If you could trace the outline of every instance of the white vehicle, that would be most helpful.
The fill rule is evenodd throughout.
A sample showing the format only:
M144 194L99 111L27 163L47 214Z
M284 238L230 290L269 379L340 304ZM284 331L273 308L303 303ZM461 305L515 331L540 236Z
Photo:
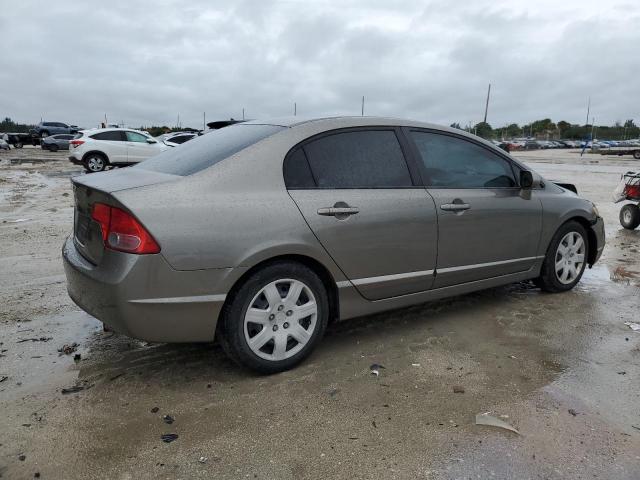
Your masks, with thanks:
M88 172L100 172L110 166L115 167L135 164L147 159L169 148L168 146L152 138L148 133L131 129L113 128L105 128L79 132L74 139L69 142L70 155L69 160L75 164L83 165Z
M171 147L175 147L184 143L198 136L199 134L195 132L174 132L176 133L167 134L162 140L163 143Z

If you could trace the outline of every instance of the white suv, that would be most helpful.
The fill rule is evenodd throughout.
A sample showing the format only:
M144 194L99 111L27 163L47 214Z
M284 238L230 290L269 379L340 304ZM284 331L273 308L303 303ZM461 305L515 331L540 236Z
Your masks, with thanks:
M115 128L105 128L79 132L69 145L70 151L69 159L72 163L83 165L88 172L97 172L105 170L109 166L124 166L138 163L163 151L170 148L154 139L145 132L127 129Z

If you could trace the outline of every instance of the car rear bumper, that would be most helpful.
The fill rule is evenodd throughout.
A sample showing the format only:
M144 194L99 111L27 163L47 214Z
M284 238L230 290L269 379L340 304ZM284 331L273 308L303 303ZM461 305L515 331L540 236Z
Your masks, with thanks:
M601 217L597 217L596 221L591 227L592 232L593 234L592 238L595 238L596 242L596 253L595 257L591 263L592 264L598 261L602 254L605 244L605 232L603 219Z
M82 165L83 163L81 158L77 158L76 156L72 155L71 154L68 158L71 163L78 165Z
M117 332L139 339L156 342L205 342L214 340L217 321L226 297L226 292L246 269L217 269L186 271L173 270L161 255L135 255L106 250L100 265L93 265L80 254L74 243L73 237L69 237L63 246L62 253L69 296L78 306L104 323Z

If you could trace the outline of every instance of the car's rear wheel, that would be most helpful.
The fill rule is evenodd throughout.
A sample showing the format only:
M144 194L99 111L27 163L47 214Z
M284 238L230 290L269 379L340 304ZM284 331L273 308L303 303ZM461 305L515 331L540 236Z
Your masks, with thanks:
M636 159L640 159L640 150L637 150L633 152L633 157Z
M327 292L320 278L310 268L295 262L280 262L269 265L253 274L229 299L223 312L222 345L229 356L242 365L261 373L274 373L290 369L309 355L323 336L329 317L329 304Z
M640 225L640 206L633 204L626 204L621 208L619 217L621 225L626 229L633 230Z
M85 158L84 163L86 171L92 173L104 171L106 169L107 163L106 159L103 155L96 153L92 153Z
M561 226L555 234L550 244L545 257L540 277L535 280L536 284L546 291L553 293L567 291L573 288L580 280L586 267L588 256L588 236L584 227L576 221L569 221Z
M14 144L14 147L18 149L23 148L23 143L19 141Z

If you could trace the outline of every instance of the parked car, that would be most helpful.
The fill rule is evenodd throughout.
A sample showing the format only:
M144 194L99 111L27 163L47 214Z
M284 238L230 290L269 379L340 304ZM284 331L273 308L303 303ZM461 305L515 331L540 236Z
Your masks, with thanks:
M42 138L46 137L50 135L59 134L70 134L75 133L79 131L79 127L74 125L70 125L60 122L40 122L33 130L34 134Z
M138 163L157 154L170 147L156 140L146 132L128 129L111 128L80 131L70 143L71 152L69 159L73 164L83 165L88 172L100 172L111 166L116 167L131 165Z
M0 150L10 150L10 147L8 143L4 139L0 137Z
M180 145L186 142L195 138L199 135L197 132L177 132L170 134L166 135L161 141L166 145L173 147Z
M61 150L69 150L69 142L77 135L71 134L59 134L57 135L51 135L42 139L41 148L47 150L54 152Z
M264 373L289 369L306 357L320 341L328 322L412 305L435 299L531 279L548 292L565 292L575 287L586 267L597 262L604 246L604 224L594 205L569 189L544 179L494 145L460 130L418 122L372 117L327 118L310 120L295 118L240 123L202 136L129 169L72 177L75 199L75 230L62 247L69 295L78 305L117 332L154 342L207 342L218 338L227 352L240 364Z

